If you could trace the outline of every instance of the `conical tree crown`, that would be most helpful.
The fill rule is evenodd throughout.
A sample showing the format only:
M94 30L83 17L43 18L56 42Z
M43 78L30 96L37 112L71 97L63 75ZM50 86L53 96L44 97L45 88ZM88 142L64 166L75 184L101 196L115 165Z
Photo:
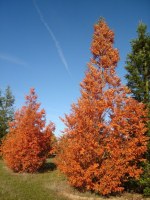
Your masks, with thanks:
M30 126L34 129L35 129L39 132L40 131L44 128L46 120L45 115L45 111L43 108L40 112L39 109L40 107L40 103L37 102L37 96L35 92L34 88L30 90L30 94L25 97L26 101L24 106L19 110L15 113L15 120L11 123L10 124L10 128L13 128L17 126L17 127L22 129L23 126L26 129L30 128ZM32 130L30 129L29 134L33 133L32 132Z
M38 170L43 164L45 162L51 147L50 147L52 131L54 131L54 126L51 122L48 126L45 126L46 119L45 118L45 110L39 110L40 105L37 101L37 96L34 89L31 89L29 94L26 98L25 106L24 106L19 110L15 113L14 121L10 123L10 131L6 138L3 142L2 147L2 152L4 160L11 169L16 172L34 172Z
M72 104L72 110L70 115L65 115L65 119L63 120L67 127L64 131L65 134L59 142L59 153L57 159L58 167L66 174L71 185L84 190L91 190L105 195L112 192L123 191L123 184L129 177L138 178L142 171L137 164L141 159L143 154L146 150L146 142L144 118L140 117L145 115L144 106L128 96L129 91L127 87L121 85L120 79L116 74L115 70L119 57L118 50L113 47L114 37L114 33L109 28L104 20L100 20L94 27L94 34L91 46L92 58L90 62L84 79L81 84L81 96L76 104Z

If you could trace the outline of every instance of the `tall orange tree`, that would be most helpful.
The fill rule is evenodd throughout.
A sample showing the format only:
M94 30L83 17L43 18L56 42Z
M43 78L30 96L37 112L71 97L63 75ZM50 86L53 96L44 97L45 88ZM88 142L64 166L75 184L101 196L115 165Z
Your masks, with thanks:
M34 89L30 89L30 94L26 97L26 101L25 105L19 110L15 113L14 121L9 124L10 131L4 140L2 144L2 152L3 158L9 168L16 172L28 172L32 173L37 171L45 162L50 150L51 136L54 130L54 126L52 122L47 126L45 126L46 121L45 116L45 110L43 109L39 112L40 103L37 103L37 96Z
M130 178L138 179L143 170L139 166L139 162L142 161L142 155L146 150L147 138L145 134L145 120L146 112L143 104L138 102L130 97L128 88L122 85L120 79L116 74L115 69L119 60L119 51L113 47L114 39L114 33L109 28L105 21L102 18L94 27L94 33L91 47L92 57L88 65L88 69L81 84L81 96L76 104L72 104L72 110L70 115L65 115L64 121L66 128L64 131L64 135L59 142L57 161L58 166L62 172L66 174L71 185L81 189L94 191L104 195L114 192L119 192L123 191L123 183Z

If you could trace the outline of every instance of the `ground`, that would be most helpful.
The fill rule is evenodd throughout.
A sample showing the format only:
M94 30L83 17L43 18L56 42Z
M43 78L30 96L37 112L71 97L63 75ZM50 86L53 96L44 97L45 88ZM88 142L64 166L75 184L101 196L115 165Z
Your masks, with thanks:
M46 164L44 169L42 169L39 173L35 174L25 174L27 173L21 174L13 173L10 169L9 170L1 159L0 160L0 200L106 200L107 198L102 197L88 192L84 193L81 193L76 190L68 185L67 181L64 175L63 175L57 170L55 164L51 162L53 161L52 160L48 160L47 164ZM150 200L150 198L144 198L140 195L138 194L134 194L124 193L120 196L114 197L109 197L108 199L111 200Z

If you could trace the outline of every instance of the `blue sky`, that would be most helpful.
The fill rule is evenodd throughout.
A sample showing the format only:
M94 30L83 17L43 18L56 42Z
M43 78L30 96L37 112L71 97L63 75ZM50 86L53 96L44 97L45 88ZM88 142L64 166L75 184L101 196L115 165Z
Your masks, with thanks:
M60 0L0 0L0 71L1 75L0 80L0 89L4 90L9 84L16 99L15 104L16 109L20 108L24 102L24 97L29 91L31 87L35 88L41 103L41 108L45 108L47 115L47 122L50 120L54 122L56 126L56 136L61 135L60 130L63 130L64 126L58 116L64 117L64 113L69 113L71 104L77 101L80 95L80 89L79 84L83 79L87 64L90 58L90 47L93 31L93 26L101 16L104 17L109 26L115 33L115 47L119 49L120 53L120 61L118 64L117 73L125 84L124 76L126 72L124 68L127 54L130 52L130 40L137 36L136 31L138 23L142 20L148 27L148 32L150 29L150 0Z

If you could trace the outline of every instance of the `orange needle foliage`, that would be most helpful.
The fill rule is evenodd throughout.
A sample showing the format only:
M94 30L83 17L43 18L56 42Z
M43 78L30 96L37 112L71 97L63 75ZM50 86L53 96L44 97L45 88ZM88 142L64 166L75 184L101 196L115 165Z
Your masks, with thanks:
M34 89L31 88L29 96L26 96L26 105L21 108L22 109L15 113L15 117L14 121L10 123L10 131L9 133L3 142L2 147L2 152L3 158L9 168L16 172L28 172L32 173L37 171L41 167L45 161L50 150L50 142L52 133L54 129L54 126L51 122L46 128L45 123L46 119L45 118L45 111L43 110L39 111L40 104L36 102L37 100L37 96Z
M130 97L128 88L122 85L119 78L116 74L115 70L119 57L118 50L113 48L114 34L109 28L104 20L100 20L94 27L94 34L91 46L91 50L93 57L88 65L88 69L81 84L81 96L76 104L72 104L72 111L70 115L65 115L65 119L63 120L67 128L64 131L64 135L59 142L57 162L59 169L66 174L71 185L81 189L94 191L104 195L114 192L119 192L123 191L123 183L130 178L138 179L142 171L138 164L142 159L143 154L146 150L147 141L145 123L146 112L143 104L138 102Z

